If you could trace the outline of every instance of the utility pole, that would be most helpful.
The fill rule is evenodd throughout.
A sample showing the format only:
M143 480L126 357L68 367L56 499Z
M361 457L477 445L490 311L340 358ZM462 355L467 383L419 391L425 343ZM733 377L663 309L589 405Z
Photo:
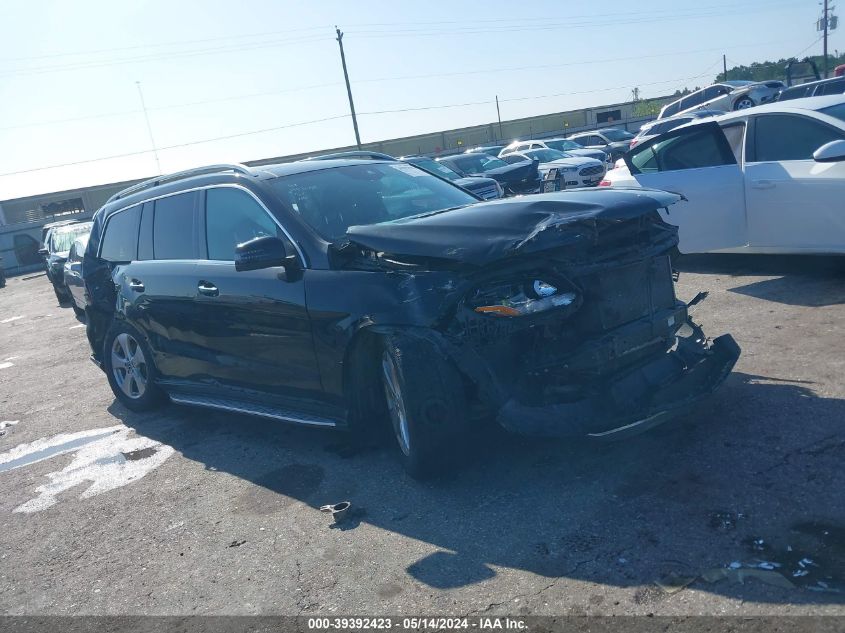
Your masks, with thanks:
M823 35L823 67L824 79L828 78L828 47L829 17L828 0L824 0L823 25L824 30Z
M145 103L140 81L136 81L136 83L148 132L158 171L158 175L162 175L162 172L156 146L154 139L152 130Z
M726 60L726 56L727 55L723 54L723 81L727 81L728 77L727 72Z
M499 133L499 138L503 140L503 137L501 117L499 105L498 95L497 94L495 98L496 102L497 114L498 119Z
M823 0L823 16L816 22L817 31L822 31L823 35L823 66L824 78L828 77L829 64L828 55L828 44L829 32L836 29L838 25L838 20L836 16L831 15L835 8L829 5L829 0Z
M357 148L361 150L361 143L357 121L352 94L347 68L342 40L343 34L336 25L337 41L339 45L341 59L348 96L349 103L356 141Z

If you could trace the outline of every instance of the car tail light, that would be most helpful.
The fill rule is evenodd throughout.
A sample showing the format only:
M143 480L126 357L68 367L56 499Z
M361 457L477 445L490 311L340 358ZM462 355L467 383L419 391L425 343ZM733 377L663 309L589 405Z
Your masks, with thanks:
M599 182L598 186L601 187L608 187L612 185L611 181L606 179L604 179Z
M636 138L635 138L630 141L629 149L633 149L639 142L640 141Z

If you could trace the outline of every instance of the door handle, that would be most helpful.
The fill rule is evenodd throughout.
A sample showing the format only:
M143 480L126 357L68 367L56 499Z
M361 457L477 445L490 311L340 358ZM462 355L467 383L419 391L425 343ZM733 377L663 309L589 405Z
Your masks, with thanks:
M219 296L219 289L212 283L205 281L199 281L197 288L199 293L205 296L214 297Z
M129 288L136 292L141 293L145 291L145 287L143 283L136 279L131 279L129 282Z
M754 180L751 184L752 188L759 189L770 189L775 188L776 185L774 181L770 180Z

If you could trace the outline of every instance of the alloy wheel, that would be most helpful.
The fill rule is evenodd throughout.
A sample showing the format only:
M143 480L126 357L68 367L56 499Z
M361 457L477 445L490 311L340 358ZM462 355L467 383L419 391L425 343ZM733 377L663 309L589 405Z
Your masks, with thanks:
M113 341L111 356L112 372L118 386L125 395L132 399L139 399L144 395L149 377L149 369L142 348L134 337L127 333L120 333Z
M411 440L407 414L402 394L395 361L390 353L385 350L382 360L383 380L387 404L394 432L401 450L406 456L410 456L410 449Z

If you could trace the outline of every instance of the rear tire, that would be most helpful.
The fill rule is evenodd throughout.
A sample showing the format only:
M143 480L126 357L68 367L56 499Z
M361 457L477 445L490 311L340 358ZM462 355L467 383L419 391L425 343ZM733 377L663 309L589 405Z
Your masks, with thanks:
M152 353L141 334L124 322L115 322L105 337L103 353L103 364L109 383L116 398L129 409L137 412L153 410L159 407L164 400L164 393L154 382L157 372L154 366Z
M467 405L464 384L460 373L433 345L425 341L401 335L386 339L381 359L381 377L391 425L398 448L399 459L407 472L414 478L424 478L446 471L451 464L454 450L467 429Z

